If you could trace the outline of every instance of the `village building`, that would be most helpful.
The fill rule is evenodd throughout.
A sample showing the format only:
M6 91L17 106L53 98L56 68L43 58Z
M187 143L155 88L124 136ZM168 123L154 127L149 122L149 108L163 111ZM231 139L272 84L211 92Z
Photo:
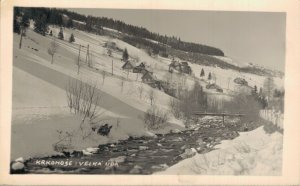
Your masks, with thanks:
M173 60L169 66L169 72L173 72L173 68L174 69L181 73L191 74L192 72L191 68L188 64L187 62L181 62L181 63L177 61Z
M141 63L141 64L133 68L133 73L142 73L143 74L147 72L146 68L145 67L144 63Z
M126 61L124 65L122 67L123 70L132 71L133 71L134 67L134 66L130 61Z
M116 49L117 46L115 42L109 41L105 43L104 46L105 47L112 49Z
M154 81L153 74L151 72L147 71L146 74L145 72L141 78L144 83L153 83Z

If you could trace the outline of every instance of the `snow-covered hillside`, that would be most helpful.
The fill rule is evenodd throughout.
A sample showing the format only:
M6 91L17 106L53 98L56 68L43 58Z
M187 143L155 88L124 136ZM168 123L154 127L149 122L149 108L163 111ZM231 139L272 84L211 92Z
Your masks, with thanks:
M261 126L260 128L250 132L239 133L241 135L233 140L224 141L214 148L218 149L205 154L198 154L191 158L186 159L176 164L164 171L156 173L159 174L179 174L192 175L196 174L209 175L256 175L258 176L263 175L276 176L281 175L282 165L282 153L283 135L277 132L272 134L267 134Z

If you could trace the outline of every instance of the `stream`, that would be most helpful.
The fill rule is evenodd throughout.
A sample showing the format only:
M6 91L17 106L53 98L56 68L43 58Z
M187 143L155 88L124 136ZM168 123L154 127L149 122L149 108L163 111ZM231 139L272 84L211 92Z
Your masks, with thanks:
M114 143L101 145L92 153L87 154L82 151L64 152L63 155L58 155L40 158L34 158L24 161L24 169L20 172L12 172L10 173L35 174L49 174L53 173L66 174L151 174L158 171L162 171L184 159L192 157L197 153L203 154L215 149L214 147L222 141L236 138L239 135L237 131L243 131L241 124L228 124L222 125L221 121L213 121L199 126L191 130L179 131L166 134L157 134L156 137L134 137Z

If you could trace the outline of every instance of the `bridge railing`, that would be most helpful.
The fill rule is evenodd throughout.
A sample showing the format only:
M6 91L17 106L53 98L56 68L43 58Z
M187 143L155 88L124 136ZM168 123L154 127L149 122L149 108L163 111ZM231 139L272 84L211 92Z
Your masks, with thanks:
M265 109L267 110L260 110L260 117L266 120L271 122L274 125L280 128L281 129L283 129L284 125L283 126L284 115L283 113L275 111L276 110L269 109Z

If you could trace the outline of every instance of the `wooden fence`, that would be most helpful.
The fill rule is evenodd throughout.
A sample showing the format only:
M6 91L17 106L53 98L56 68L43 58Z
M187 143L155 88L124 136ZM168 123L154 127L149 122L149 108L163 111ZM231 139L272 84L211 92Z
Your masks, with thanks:
M266 120L271 122L274 125L280 128L281 129L283 129L284 126L283 125L284 116L283 113L273 110L260 110L260 117L261 117Z

